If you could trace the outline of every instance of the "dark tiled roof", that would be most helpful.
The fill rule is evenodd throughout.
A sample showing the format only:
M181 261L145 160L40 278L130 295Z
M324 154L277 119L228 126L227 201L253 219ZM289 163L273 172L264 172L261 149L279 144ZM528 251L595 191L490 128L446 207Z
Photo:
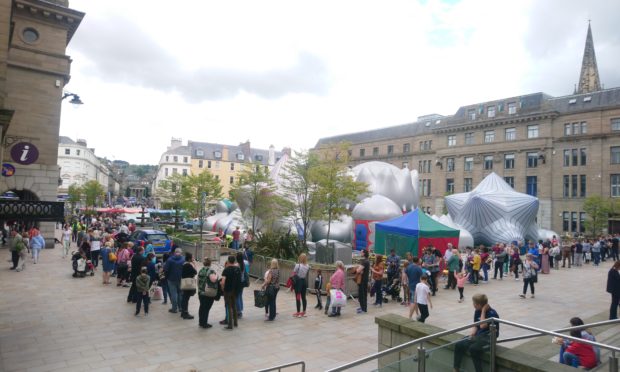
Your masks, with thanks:
M180 146L173 149L167 151L163 154L176 155L187 156L191 155L190 151L189 146Z
M71 137L64 136L60 136L59 139L59 144L75 144L77 143L70 138Z
M188 143L192 157L196 159L217 160L221 160L234 162L238 162L237 154L244 154L245 158L244 161L258 162L264 165L268 165L269 157L269 150L251 148L250 153L251 159L247 158L248 154L245 154L244 148L241 146L235 146L211 143L190 141ZM228 149L228 155L227 159L216 159L214 155L215 151L220 151L223 157L224 148ZM203 150L205 155L201 156L196 155L196 150ZM282 152L275 151L275 158L277 159L282 156ZM256 155L263 156L260 161L256 159Z
M548 99L548 104L552 110L565 114L574 112L578 112L596 109L601 109L607 107L620 105L620 88L613 88L589 93L572 95ZM591 97L588 101L587 97Z
M422 134L431 133L432 123L428 126L426 126L426 122L414 122L416 123L405 124L391 127L383 128L360 132L346 134L323 138L320 139L315 146L315 149L323 145L338 143L343 142L360 143L371 142L395 138L418 136Z

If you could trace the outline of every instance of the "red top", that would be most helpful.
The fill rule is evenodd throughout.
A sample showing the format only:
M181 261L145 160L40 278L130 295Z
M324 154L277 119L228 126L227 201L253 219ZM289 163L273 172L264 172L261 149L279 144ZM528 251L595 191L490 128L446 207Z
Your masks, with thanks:
M233 238L233 240L239 240L240 236L240 231L238 230L234 230L232 234Z
M593 368L597 366L596 355L592 346L582 343L572 341L565 351L575 355L579 358L580 365L588 369Z

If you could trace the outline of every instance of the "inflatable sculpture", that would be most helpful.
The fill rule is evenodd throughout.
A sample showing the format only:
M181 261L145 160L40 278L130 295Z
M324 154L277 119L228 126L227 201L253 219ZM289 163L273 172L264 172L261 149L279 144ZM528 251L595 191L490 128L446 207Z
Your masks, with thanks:
M361 198L373 196L374 195L381 195L391 200L403 211L409 211L416 208L418 201L417 184L418 186L418 175L417 171L410 171L408 168L400 169L391 164L377 161L372 161L355 166L352 170L353 175L356 181L364 182L369 185L369 193Z
M483 244L490 245L498 242L509 242L517 240L536 240L538 236L538 229L535 221L539 205L538 198L529 195L517 192L500 177L496 173L491 173L471 192L456 194L447 196L445 202L449 213L455 223L471 233L476 244Z
M365 199L356 205L352 212L352 216L354 221L353 240L353 248L359 251L366 249L373 250L375 239L375 223L379 221L385 221L402 215L401 209L393 201L382 195L375 195Z

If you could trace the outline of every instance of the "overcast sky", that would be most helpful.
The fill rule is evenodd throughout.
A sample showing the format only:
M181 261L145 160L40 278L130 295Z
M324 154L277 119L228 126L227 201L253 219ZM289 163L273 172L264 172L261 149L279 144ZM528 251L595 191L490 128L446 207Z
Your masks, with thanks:
M71 7L87 13L67 51L72 58L72 78L66 90L80 95L85 104L75 110L66 100L63 106L60 135L86 139L97 155L137 163L156 164L172 137L234 145L249 139L253 147L307 149L314 146L318 138L412 122L426 114L454 115L459 106L541 91L557 96L571 94L578 79L588 22L591 18L599 70L604 87L620 87L620 34L617 27L620 1L592 0L499 1L495 0L343 1L310 1L104 0L70 0Z

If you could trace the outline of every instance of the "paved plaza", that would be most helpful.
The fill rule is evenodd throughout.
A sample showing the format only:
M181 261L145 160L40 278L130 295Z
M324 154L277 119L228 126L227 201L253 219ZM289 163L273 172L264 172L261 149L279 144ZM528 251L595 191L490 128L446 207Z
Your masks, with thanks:
M355 315L356 303L350 302L340 318L329 318L314 308L315 298L309 295L308 317L297 319L290 315L295 312L294 295L284 289L279 292L277 304L279 314L275 322L264 322L264 310L253 307L253 284L244 291L245 311L238 328L231 332L224 331L218 323L224 316L223 300L214 304L209 322L215 326L206 330L199 328L197 323L198 301L194 296L190 302L190 313L197 316L195 320L183 320L158 301L153 303L148 317L134 317L135 306L126 303L127 288L101 285L101 272L94 277L72 278L71 260L62 258L60 248L43 251L38 265L28 264L27 269L19 273L9 270L9 250L0 250L2 261L0 272L0 354L2 371L200 371L249 371L303 359L311 371L321 371L377 351L377 328L373 321L376 315L387 313L407 314L405 307L391 302L378 309L371 305L367 315ZM519 299L522 283L510 278L464 288L467 299L477 292L485 292L502 318L547 329L562 328L573 315L588 319L608 310L610 299L604 289L610 261L597 268L587 265L581 268L566 269L539 276L535 299ZM471 302L457 303L458 291L441 290L432 298L434 307L427 322L446 329L473 321ZM503 326L502 337L527 333Z

